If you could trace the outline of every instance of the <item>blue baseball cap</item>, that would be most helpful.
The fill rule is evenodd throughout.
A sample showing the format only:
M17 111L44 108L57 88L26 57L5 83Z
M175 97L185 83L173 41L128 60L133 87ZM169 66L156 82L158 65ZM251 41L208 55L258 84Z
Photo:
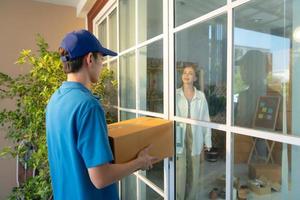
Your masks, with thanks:
M93 34L86 30L82 29L83 30L75 31L71 32L66 35L62 41L60 47L66 50L69 54L70 55L62 56L61 59L62 61L66 62L85 55L89 53L90 52L98 52L102 54L104 56L110 55L111 56L115 56L118 54L117 53L103 47L99 41Z

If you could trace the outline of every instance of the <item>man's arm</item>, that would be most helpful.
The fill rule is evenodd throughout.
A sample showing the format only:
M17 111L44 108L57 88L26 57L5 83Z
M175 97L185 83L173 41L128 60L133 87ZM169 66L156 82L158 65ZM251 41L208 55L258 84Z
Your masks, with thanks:
M140 169L145 170L152 168L153 163L158 160L157 159L157 158L150 156L148 153L150 147L148 147L139 152L139 153L137 158L133 160L123 164L112 164L108 163L94 167L90 168L88 168L89 175L91 180L95 187L99 189L109 185L121 179L126 176L127 176Z

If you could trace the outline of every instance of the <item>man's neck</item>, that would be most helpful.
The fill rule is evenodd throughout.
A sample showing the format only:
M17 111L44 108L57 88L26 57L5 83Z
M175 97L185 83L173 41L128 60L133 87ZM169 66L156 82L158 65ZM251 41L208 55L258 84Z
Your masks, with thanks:
M67 74L67 81L76 82L78 82L82 84L87 88L90 89L91 87L91 83L86 75L83 73L77 72L79 73L71 73Z

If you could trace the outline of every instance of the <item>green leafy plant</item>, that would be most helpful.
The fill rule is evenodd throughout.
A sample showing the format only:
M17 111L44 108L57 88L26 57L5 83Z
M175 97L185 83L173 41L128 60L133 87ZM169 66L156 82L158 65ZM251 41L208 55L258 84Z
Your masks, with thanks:
M226 108L226 97L225 95L221 95L216 93L216 86L214 85L210 86L209 85L208 89L205 89L204 94L209 98L207 98L209 110L210 116L214 116L218 114L218 113L225 112Z
M117 107L116 109L118 97L117 96L117 86L116 73L111 69L107 67L104 67L101 72L98 83L93 86L92 90L96 96L99 96L99 98L104 109L106 113L106 120L108 124L115 122L117 122L118 118L117 117Z
M42 37L38 34L37 38L38 54L36 55L30 50L22 50L16 63L21 65L28 64L33 67L29 73L13 78L6 74L0 72L0 99L11 99L15 104L15 109L11 110L4 109L0 111L0 124L5 127L7 131L6 138L11 141L14 145L2 148L0 152L0 157L9 156L14 158L18 157L20 165L32 170L35 174L27 179L18 187L14 188L8 199L52 199L52 194L47 153L45 123L45 109L49 99L56 89L60 86L62 82L66 80L66 75L63 73L59 55L57 52L48 50L48 45ZM102 102L110 102L106 99L113 99L112 95L116 95L116 87L117 83L114 79L114 74L112 70L104 68L100 76L100 82L93 87L93 93L97 94L101 98ZM113 106L110 104L104 104L104 107L108 109ZM108 115L108 122L115 121Z

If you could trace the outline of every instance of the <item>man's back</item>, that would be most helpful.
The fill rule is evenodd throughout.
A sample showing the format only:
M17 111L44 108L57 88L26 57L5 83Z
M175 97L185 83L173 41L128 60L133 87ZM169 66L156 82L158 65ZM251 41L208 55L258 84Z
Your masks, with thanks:
M118 199L117 189L115 183L102 189L97 189L91 181L87 169L93 167L107 163L113 160L107 137L107 131L104 113L97 100L93 96L88 89L84 87L81 83L75 82L64 82L60 88L55 92L51 98L47 107L46 118L48 153L54 198L57 199Z

